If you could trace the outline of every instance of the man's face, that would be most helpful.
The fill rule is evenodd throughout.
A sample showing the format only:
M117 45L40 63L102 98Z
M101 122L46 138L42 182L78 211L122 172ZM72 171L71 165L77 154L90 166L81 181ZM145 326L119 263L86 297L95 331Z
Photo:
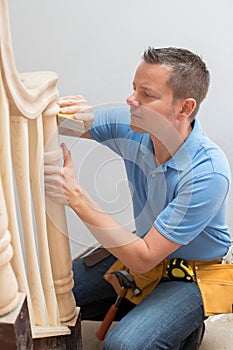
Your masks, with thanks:
M127 98L127 102L130 107L131 115L131 121L130 126L134 131L142 133L147 132L154 136L165 128L168 123L175 126L176 116L176 112L177 112L173 97L173 91L166 85L171 73L171 68L167 66L158 64L150 64L143 61L139 66L136 72L133 83L133 93Z

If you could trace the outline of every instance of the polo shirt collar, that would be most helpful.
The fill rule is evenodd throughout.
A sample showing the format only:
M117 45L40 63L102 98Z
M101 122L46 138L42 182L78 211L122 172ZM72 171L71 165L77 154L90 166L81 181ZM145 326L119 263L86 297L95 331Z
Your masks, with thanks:
M195 118L193 128L190 134L184 143L178 150L171 159L168 160L167 165L168 166L178 170L182 171L188 167L189 167L196 153L199 148L202 141L203 132L200 124L198 120L196 119Z
M168 167L176 169L178 171L182 171L190 165L200 145L202 140L203 132L199 121L195 118L193 128L190 134L182 146L178 150L171 159L164 163L163 168L164 170ZM151 139L149 134L144 134L144 136L141 145L141 150L146 161L151 163L151 157L154 163L153 147Z

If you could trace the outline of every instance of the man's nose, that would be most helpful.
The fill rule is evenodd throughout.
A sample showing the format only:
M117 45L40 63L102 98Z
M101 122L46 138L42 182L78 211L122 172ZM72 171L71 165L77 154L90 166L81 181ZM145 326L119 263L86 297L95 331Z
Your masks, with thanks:
M130 105L139 106L140 104L136 96L135 92L133 92L126 100L127 104Z

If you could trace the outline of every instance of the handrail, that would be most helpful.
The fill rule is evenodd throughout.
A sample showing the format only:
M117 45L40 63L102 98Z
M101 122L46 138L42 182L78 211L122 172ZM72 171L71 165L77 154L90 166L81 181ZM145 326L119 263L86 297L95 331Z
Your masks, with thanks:
M30 119L33 119L40 115L47 106L57 97L58 93L53 87L57 85L58 76L56 73L46 72L39 72L42 78L40 82L41 84L39 88L32 83L29 87L25 85L24 80L28 77L27 73L20 75L17 71L13 55L12 44L9 20L9 14L7 0L0 0L0 12L1 16L0 27L0 59L2 66L2 70L5 81L5 87L7 88L8 96L11 105L15 105L22 115ZM38 78L35 73L36 82ZM47 79L43 79L46 75Z

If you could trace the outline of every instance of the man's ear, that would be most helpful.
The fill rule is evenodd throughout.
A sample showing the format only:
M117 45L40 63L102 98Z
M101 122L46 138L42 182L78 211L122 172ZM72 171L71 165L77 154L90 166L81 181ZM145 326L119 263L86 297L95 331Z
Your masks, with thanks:
M192 98L186 98L188 99L184 99L181 105L178 117L179 120L181 120L190 116L196 107L196 100Z

